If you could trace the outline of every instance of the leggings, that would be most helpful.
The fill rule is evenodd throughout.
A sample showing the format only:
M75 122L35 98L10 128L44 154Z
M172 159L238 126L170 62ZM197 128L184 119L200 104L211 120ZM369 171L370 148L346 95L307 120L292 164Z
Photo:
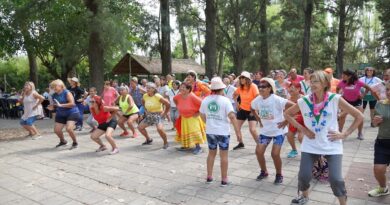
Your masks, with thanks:
M342 176L342 155L327 155L323 156L327 159L329 170L329 180L333 193L337 197L346 196L345 182ZM300 168L298 178L298 187L299 191L304 191L308 190L310 186L310 182L312 178L312 172L314 161L318 159L321 155L302 152L301 155Z

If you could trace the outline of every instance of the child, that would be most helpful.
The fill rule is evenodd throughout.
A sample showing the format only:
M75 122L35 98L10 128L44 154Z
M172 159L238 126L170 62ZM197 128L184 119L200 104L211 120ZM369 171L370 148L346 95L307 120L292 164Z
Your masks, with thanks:
M256 97L252 102L251 105L252 112L260 123L261 128L261 133L257 142L256 150L256 154L261 170L260 174L257 178L258 181L268 177L268 172L266 167L266 163L264 155L266 149L269 143L273 140L273 145L271 154L275 165L276 173L274 184L280 184L283 182L282 169L282 162L280 156L281 147L284 140L284 136L287 132L287 127L286 129L287 122L284 118L283 114L283 110L293 105L293 103L285 99L274 94L275 90L275 81L269 78L262 78L259 85L259 90L260 96Z
M168 96L170 103L171 107L170 111L170 115L172 123L172 130L175 130L175 126L176 120L179 116L179 112L178 111L175 103L173 99L179 92L179 88L181 84L180 81L176 80L172 82L172 88L167 91L166 91L165 95Z
M296 129L293 125L289 124L288 129L287 137L288 141L292 148L287 157L290 158L295 158L298 154L297 148L296 148L294 136L298 133L298 141L301 143L303 136L303 134ZM294 82L289 85L288 90L290 96L289 100L295 103L297 102L297 100L301 98L301 84L299 83ZM295 116L296 121L302 125L304 126L303 118L300 112Z
M95 87L91 87L90 89L89 87L89 93L88 97L84 100L83 104L88 107L88 111L90 106L91 108L91 105L90 100L94 98L93 97L97 95L97 91ZM97 129L98 124L95 119L94 119L92 114L90 113L87 119L87 123L92 129L90 131L91 134L95 129Z
M234 127L235 132L237 136L241 137L234 111L233 107L230 100L224 96L224 89L226 86L219 77L214 77L211 81L211 86L212 94L203 100L201 105L200 110L202 120L206 122L206 134L209 148L209 152L207 160L207 178L206 183L213 183L213 175L212 177L214 163L217 152L217 146L220 150L221 166L221 176L222 174L221 186L227 186L229 183L227 178L228 162L228 154L230 135L230 127L229 118L232 123Z

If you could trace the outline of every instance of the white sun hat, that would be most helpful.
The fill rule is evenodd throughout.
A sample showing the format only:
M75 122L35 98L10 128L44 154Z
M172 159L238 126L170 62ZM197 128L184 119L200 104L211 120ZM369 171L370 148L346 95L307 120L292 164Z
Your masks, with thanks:
M213 79L212 77L210 89L213 90L218 90L223 89L227 86L221 81L223 80L219 77L214 77Z

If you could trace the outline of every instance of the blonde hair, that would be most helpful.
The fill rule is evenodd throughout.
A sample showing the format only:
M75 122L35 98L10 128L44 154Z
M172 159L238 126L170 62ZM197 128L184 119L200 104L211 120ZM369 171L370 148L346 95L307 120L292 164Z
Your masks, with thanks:
M63 81L59 79L57 79L53 81L50 83L50 88L52 88L52 90L55 86L59 85L64 89L66 89L66 87Z
M32 81L28 81L24 84L27 85L31 86L31 90L34 91L35 91L35 85Z
M320 82L324 87L324 91L326 92L330 90L331 86L331 79L332 79L330 74L328 74L325 72L321 70L317 71L316 71L310 75L310 80L312 80L312 79L320 81Z

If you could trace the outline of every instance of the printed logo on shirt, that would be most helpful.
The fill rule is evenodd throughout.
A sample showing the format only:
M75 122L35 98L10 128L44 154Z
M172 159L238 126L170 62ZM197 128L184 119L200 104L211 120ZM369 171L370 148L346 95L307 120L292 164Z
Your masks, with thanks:
M259 115L261 119L268 120L273 120L274 118L273 111L273 107L272 107L265 105L264 107L263 105L260 109Z
M349 85L351 86L346 86L345 89L349 90L353 90L357 87L354 85Z
M220 106L214 101L213 101L209 103L207 107L209 112L212 113L216 113L220 110Z

